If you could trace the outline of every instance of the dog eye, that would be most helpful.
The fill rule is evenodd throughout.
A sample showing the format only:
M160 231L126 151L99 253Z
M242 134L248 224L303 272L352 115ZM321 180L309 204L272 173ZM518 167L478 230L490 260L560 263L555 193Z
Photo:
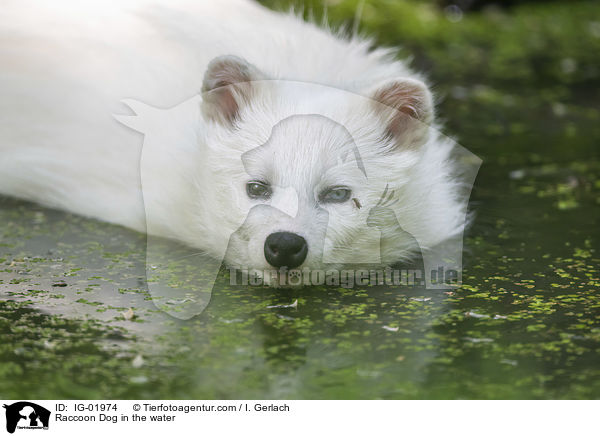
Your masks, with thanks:
M341 187L333 187L335 188L330 188L322 192L319 196L319 200L324 203L341 203L345 202L349 200L351 196L351 190L347 188Z
M246 187L246 191L248 196L253 199L268 199L271 195L272 191L269 185L263 182L257 181L252 181L247 183Z

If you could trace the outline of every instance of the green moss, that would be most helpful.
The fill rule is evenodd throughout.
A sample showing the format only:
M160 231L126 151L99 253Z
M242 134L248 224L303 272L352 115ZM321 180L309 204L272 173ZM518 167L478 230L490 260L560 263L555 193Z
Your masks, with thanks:
M447 121L446 131L485 160L471 197L476 219L465 240L464 287L450 292L392 288L279 290L230 286L227 271L221 271L204 313L186 322L167 316L153 304L168 306L167 298L153 300L146 281L146 236L117 227L14 200L0 198L0 396L6 398L322 398L599 398L600 376L597 353L600 343L600 264L597 210L600 200L598 145L600 138L599 84L600 10L594 2L553 3L465 14L460 22L452 22L433 2L370 0L365 3L360 28L382 44L401 48L400 55L414 54L414 66L426 72L440 98L439 115ZM192 264L166 260L167 267L150 276L150 285L161 282L183 291L207 278ZM334 25L352 25L358 0L329 1L328 17ZM312 8L317 19L322 14L321 1L302 3ZM131 361L141 353L145 364L135 369ZM130 307L135 317L123 317ZM293 2L276 2L284 8Z

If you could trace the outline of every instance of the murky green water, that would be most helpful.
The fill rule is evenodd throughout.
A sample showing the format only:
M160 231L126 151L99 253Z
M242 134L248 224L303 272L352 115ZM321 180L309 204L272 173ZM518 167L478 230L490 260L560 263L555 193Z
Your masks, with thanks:
M154 308L145 280L145 236L120 228L3 197L0 207L0 398L579 398L600 398L600 213L600 113L598 109L600 66L588 62L586 53L572 59L578 67L569 80L552 77L546 63L534 76L546 80L535 84L528 75L502 81L491 67L478 78L471 72L453 71L449 53L431 71L440 93L446 96L439 110L459 142L484 160L473 192L471 206L477 216L466 240L464 287L452 292L396 288L338 289L314 288L289 291L229 286L226 273L220 275L207 310L191 321L179 321ZM420 64L436 61L437 45L415 36L414 45L423 44ZM493 19L478 14L463 25L475 27ZM546 9L516 12L520 19L546 14ZM525 61L513 60L513 68L521 71ZM392 28L381 39L394 43ZM267 308L297 301L297 307Z

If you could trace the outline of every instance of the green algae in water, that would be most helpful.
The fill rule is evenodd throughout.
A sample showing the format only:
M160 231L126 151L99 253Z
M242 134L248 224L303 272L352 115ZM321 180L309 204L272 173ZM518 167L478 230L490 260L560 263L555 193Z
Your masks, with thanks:
M206 310L187 322L167 316L154 305L146 280L146 236L124 229L15 200L0 201L0 396L7 398L488 398L599 398L600 392L600 264L598 227L600 112L597 108L600 71L593 55L599 51L600 38L582 30L591 22L600 22L600 11L590 2L579 2L573 7L557 3L467 14L460 23L450 23L433 4L406 1L377 3L366 1L361 28L374 33L380 42L406 47L435 82L437 91L445 96L438 109L461 144L485 159L471 197L476 219L465 241L464 287L449 292L391 288L339 289L318 287L291 291L229 286L227 271L221 269ZM356 2L344 0L329 8L330 19L337 24L353 19ZM176 268L163 271L161 278L177 286ZM135 315L131 320L122 316L130 307Z

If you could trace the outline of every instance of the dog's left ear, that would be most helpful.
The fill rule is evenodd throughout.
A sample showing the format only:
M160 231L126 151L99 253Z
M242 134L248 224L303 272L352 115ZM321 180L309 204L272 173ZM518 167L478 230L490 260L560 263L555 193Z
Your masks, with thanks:
M212 119L228 126L232 126L238 118L241 108L251 102L254 95L256 86L253 81L266 79L265 75L257 68L243 59L236 56L229 55L215 58L209 64L204 76L202 90L203 94L202 113L208 119Z
M396 143L396 148L416 147L426 142L429 126L433 119L433 98L425 83L411 78L400 78L391 80L373 89L370 94L377 113L384 118L387 125L387 132Z

